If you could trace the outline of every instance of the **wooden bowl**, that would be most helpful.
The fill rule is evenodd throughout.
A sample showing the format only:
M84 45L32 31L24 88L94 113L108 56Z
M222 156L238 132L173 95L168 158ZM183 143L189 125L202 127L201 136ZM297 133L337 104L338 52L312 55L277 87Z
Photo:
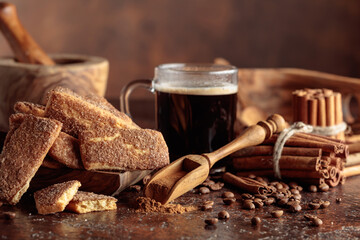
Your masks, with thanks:
M8 118L14 112L13 107L16 101L27 101L35 103L45 104L45 97L47 92L57 86L61 86L69 88L82 95L91 92L104 97L107 82L109 65L107 60L103 58L90 56L67 54L55 54L50 56L58 64L54 66L48 66L33 64L29 64L17 62L12 58L0 58L0 131L8 131Z

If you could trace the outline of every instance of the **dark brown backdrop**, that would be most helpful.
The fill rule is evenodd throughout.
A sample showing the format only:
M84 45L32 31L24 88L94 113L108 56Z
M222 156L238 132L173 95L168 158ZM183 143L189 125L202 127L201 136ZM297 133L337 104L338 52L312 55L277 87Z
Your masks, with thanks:
M152 77L154 65L169 62L210 62L216 57L224 57L238 67L296 67L317 70L360 78L360 2L356 0L341 1L329 0L308 1L300 0L278 0L274 1L252 0L175 0L171 1L159 0L105 0L78 0L74 1L52 0L54 1L38 0L25 1L17 0L12 2L16 4L20 18L27 29L48 53L76 53L103 56L110 60L110 76L106 95L111 98L118 97L121 87L131 80L137 78ZM10 55L10 50L3 37L0 37L0 56ZM138 98L151 97L140 92L135 93Z

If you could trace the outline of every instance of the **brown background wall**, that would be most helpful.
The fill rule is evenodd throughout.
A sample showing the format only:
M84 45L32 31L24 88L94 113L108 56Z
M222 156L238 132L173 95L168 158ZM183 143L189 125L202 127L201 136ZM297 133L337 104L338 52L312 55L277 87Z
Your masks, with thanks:
M19 16L23 24L43 48L50 53L76 53L102 56L110 60L110 76L106 95L111 98L117 97L123 85L134 79L152 77L154 65L169 62L210 62L216 57L224 57L239 68L258 67L296 67L317 70L360 78L360 2L356 0L341 1L329 0L306 1L302 0L278 0L274 1L252 0L168 0L108 0L104 1L96 0L52 0L38 0L24 1L10 1L17 6ZM11 51L4 38L0 36L0 56L10 55ZM140 91L135 94L138 98L151 97Z

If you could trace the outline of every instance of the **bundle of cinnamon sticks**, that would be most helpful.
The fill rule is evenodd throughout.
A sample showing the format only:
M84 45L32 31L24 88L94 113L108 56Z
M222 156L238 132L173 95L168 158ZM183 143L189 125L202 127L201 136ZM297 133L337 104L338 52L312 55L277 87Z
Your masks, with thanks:
M282 178L293 180L299 183L320 185L326 183L330 186L334 187L344 180L343 170L344 170L346 159L349 153L349 148L343 141L327 137L317 135L302 133L297 133L289 138L285 144L279 163L280 171ZM274 177L273 164L273 147L279 135L275 135L260 145L243 149L233 154L232 165L238 176L248 176L251 174L258 176L263 176Z
M328 89L304 89L300 90L297 90L292 93L293 97L293 121L295 122L300 121L306 124L323 127L333 126L339 124L343 122L342 101L341 94L332 90ZM338 139L344 139L344 133L342 132L334 136Z

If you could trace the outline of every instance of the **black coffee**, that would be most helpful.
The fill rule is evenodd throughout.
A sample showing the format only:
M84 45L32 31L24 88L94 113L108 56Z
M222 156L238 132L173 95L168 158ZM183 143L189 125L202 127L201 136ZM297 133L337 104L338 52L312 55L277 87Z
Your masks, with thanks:
M159 131L161 131L169 148L171 162L184 155L193 153L198 154L211 152L225 145L233 139L233 127L236 116L236 108L237 96L235 87L235 92L216 90L208 92L209 95L198 95L201 94L206 94L205 91L198 90L198 92L188 90L172 92L168 91L156 91L156 98L157 126Z

